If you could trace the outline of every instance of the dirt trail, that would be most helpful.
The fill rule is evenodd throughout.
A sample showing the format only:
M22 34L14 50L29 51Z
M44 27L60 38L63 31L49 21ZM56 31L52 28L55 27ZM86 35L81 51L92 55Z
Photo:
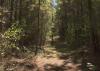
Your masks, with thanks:
M80 64L76 64L71 61L71 59L63 60L65 59L53 58L37 58L36 63L38 66L40 71L79 71L79 68ZM81 71L81 70L80 69L80 71Z

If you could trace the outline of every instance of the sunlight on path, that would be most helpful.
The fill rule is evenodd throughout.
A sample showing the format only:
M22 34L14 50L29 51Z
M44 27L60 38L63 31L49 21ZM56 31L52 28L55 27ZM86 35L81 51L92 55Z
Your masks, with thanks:
M51 69L55 69L53 71L56 71L56 70L57 69L59 68L59 70L57 70L58 71L60 71L60 70L63 71L79 71L78 66L79 68L80 64L74 64L71 60L71 59L66 60L57 58L44 58L38 57L36 61L36 63L38 66L40 71L46 71L45 68L45 67L50 68L48 69L50 70L51 71L53 70L51 70L50 69ZM81 70L80 69L80 71L81 71Z

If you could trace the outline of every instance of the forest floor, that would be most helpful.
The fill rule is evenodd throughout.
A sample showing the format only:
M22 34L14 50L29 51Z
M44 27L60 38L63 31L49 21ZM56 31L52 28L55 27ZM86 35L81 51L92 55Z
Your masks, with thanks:
M42 53L39 54L35 57L34 58L32 54L30 54L27 56L25 57L27 58L17 58L13 57L7 58L4 59L4 57L0 62L0 71L100 71L100 69L97 70L96 67L98 66L99 69L100 62L99 61L100 59L94 58L99 56L100 55L96 56L94 55L92 50L90 49L86 50L88 49L85 49L86 47L75 49L69 48L67 47L66 49L66 44L61 42L58 42L56 43L52 46L48 44L48 45L45 46L44 51L46 52ZM98 64L97 66L95 65Z
M65 55L68 53L64 53L62 56L61 53L57 52L54 48L46 48L45 51L46 49L46 54L44 55L39 55L35 58L27 59L21 59L15 58L13 57L8 60L5 59L5 61L3 61L4 63L3 62L0 69L2 69L0 71L81 71L80 68L81 64L79 63L77 63L73 62L72 57L68 55ZM3 70L4 68L2 66L6 67L5 68L5 70Z

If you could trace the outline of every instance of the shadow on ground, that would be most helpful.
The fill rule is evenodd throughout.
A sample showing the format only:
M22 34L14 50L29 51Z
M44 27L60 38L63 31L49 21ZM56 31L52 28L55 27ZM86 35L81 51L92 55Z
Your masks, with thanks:
M82 69L80 71L100 71L100 67L99 69L100 65L100 56L99 55L100 53L95 53L92 47L91 49L91 46L84 46L80 48L79 47L77 48L70 48L72 47L69 48L66 43L67 42L61 42L57 40L57 41L54 42L53 46L55 47L56 51L60 53L59 58L62 59L63 59L67 62L69 61L66 61L70 58L71 58L71 62L73 65L71 66L75 65L74 66L78 64L79 66L75 68ZM76 69L72 70L69 71L77 71L79 70L74 70ZM63 70L61 71L65 71L67 70Z

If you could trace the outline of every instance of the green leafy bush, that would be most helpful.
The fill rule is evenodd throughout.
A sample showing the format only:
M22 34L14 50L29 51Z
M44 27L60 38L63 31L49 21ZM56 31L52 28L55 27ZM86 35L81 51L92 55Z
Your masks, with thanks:
M14 41L20 40L21 35L22 31L22 28L18 27L14 26L16 27L12 27L7 30L4 34L4 38L11 40L16 40Z

